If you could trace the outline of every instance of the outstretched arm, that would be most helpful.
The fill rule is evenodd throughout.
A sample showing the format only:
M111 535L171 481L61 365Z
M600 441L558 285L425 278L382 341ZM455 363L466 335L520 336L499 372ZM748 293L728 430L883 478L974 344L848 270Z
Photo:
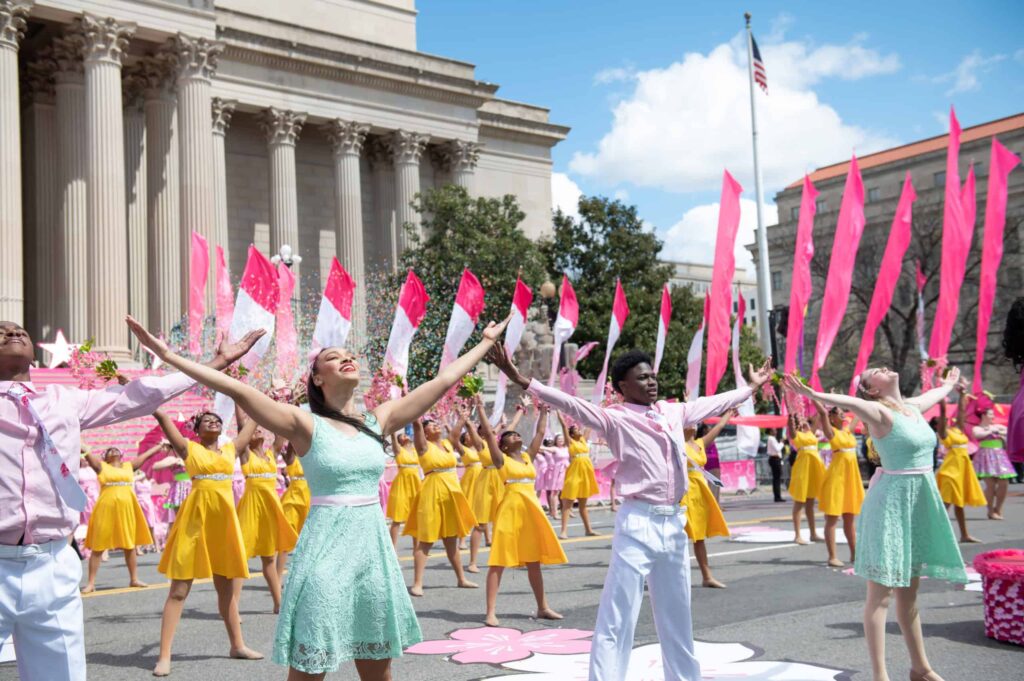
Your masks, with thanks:
M449 431L449 439L455 452L459 455L460 459L463 455L463 448L461 444L461 434L468 419L468 415L465 410L460 408L454 424Z
M504 454L500 449L497 439L488 419L484 416L480 421L480 436L489 449L493 465L498 469L502 469L504 462ZM478 406L482 404L482 398L477 394ZM479 412L483 413L482 408Z
M962 432L967 433L967 409L970 397L966 385L963 381L956 387L959 392L957 420L957 426ZM940 407L940 412L943 422L943 430L945 430L945 413L946 401L942 399L939 403ZM946 437L944 431L942 437Z
M529 445L528 453L532 459L537 456L542 446L546 429L546 424L549 408L544 403L537 406L537 422L533 439Z
M522 404L516 405L514 416L511 422L504 430L515 430L522 419L525 412L525 407ZM486 418L485 411L481 407L481 418Z
M181 433L170 417L163 410L157 409L152 415L157 421L174 451L182 460L188 457L188 440Z
M569 428L563 414L557 412L557 418L561 427L564 439L568 447L572 440L569 433Z
M748 387L700 398L680 405L684 427L690 425L698 423L708 417L723 413L727 409L738 406L753 395L763 385L770 380L772 373L771 365L767 360L760 368L755 370L753 365L748 365Z
M705 435L700 438L706 447L710 446L721 433L728 424L731 418L739 414L736 409L729 409Z
M960 379L960 370L956 367L952 367L948 373L943 379L941 385L915 397L907 399L906 402L914 405L922 412L928 411L932 407L936 405L939 401L944 400L948 395L956 386Z
M239 430L233 442L237 457L242 465L247 464L249 457L249 445L258 425L254 419L248 418L246 414L236 405L236 420L239 425Z
M834 393L819 393L792 376L786 376L784 380L786 387L793 393L852 411L856 415L866 424L873 435L882 436L888 433L892 423L892 416L889 411L876 402Z
M133 470L138 470L144 463L158 452L162 451L163 447L163 443L158 443L145 452L134 458L131 462Z
M819 416L819 419L824 438L829 441L834 437L834 431L831 425L825 406L819 400L813 400L812 402Z
M423 426L421 421L418 419L413 422L413 444L418 456L424 456L427 452L428 446L428 442L425 435Z
M99 473L102 467L102 459L93 453L92 449L89 447L82 447L81 452L87 463L95 472Z

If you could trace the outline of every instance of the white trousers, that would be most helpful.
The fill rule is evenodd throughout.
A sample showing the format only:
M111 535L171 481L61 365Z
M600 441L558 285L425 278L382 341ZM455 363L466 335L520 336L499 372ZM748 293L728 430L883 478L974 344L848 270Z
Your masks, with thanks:
M19 674L21 681L84 681L86 677L83 610L79 587L83 569L79 558L65 539L45 544L20 546L0 546L0 645L13 634Z
M700 666L694 654L691 609L691 582L684 509L673 510L669 507L654 507L645 503L627 500L617 514L611 559L602 594L592 644L589 674L590 681L625 681L646 581L651 597L656 629L661 646L665 681L701 681Z

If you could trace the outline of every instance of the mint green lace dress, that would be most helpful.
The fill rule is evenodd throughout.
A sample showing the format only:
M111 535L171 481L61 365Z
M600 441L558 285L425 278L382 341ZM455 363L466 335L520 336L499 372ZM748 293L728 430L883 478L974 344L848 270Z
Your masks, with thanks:
M884 469L889 471L927 468L927 473L911 474L882 474L868 491L857 524L857 548L854 565L855 574L888 587L908 587L913 578L923 576L961 583L968 582L963 560L931 470L936 436L918 410L912 407L914 414L910 416L895 412L892 429L886 437L873 439Z
M289 565L274 642L273 661L310 674L335 671L342 662L354 659L384 659L402 656L403 649L423 639L387 529L380 503L357 507L312 506ZM384 449L368 435L346 436L316 414L311 449L301 460L312 496L353 495L378 497L378 484L386 466ZM366 424L379 432L379 426L371 414Z

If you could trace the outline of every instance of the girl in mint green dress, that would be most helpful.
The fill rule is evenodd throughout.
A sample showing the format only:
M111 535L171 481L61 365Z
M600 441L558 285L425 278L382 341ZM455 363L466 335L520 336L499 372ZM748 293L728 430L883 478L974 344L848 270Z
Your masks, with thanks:
M853 572L869 580L863 625L872 666L872 679L888 680L884 651L887 609L894 592L897 614L911 660L910 681L942 681L940 676L932 670L926 656L916 600L920 577L925 576L960 583L967 583L964 564L932 472L932 454L936 436L921 414L945 398L959 381L959 371L953 368L941 386L916 397L904 399L900 393L898 373L884 369L867 369L859 378L856 397L816 392L790 375L784 383L792 392L852 411L865 423L882 460L863 503L857 526L858 543Z

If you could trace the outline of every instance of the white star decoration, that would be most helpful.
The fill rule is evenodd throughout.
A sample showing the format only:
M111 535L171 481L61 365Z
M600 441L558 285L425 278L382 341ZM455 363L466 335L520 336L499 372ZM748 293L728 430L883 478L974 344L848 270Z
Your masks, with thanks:
M61 329L56 332L56 337L54 343L38 343L39 347L50 354L50 358L47 367L51 369L58 367L61 363L69 363L73 353L79 346L78 344L69 344Z

